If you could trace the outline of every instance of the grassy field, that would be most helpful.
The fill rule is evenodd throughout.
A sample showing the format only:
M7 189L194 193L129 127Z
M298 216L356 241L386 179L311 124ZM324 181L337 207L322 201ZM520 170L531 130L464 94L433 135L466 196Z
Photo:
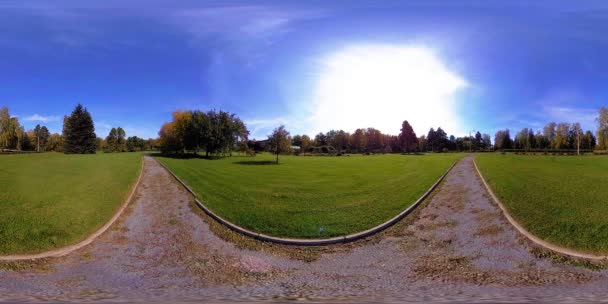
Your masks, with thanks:
M67 155L56 153L39 154L0 155L0 254L34 253L65 246L81 241L108 221L120 205L124 202L137 179L141 166L141 153L102 154L90 155Z
M242 227L274 236L304 238L324 238L344 235L364 230L386 221L411 205L462 155L454 154L410 155L388 155L327 157L281 156L281 165L272 164L273 156L269 154L262 154L255 157L234 157L217 160L158 158L189 185L209 208L223 217Z
M594 253L608 253L608 156L527 156L492 154L476 155L477 164L493 190L516 220L532 233L539 237L559 245Z

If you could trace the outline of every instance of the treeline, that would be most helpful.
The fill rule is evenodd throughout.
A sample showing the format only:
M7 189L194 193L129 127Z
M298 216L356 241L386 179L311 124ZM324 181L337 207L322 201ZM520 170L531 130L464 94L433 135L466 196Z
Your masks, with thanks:
M148 151L157 149L157 139L150 138L146 140L142 138L136 136L126 137L126 132L120 127L116 128L112 128L109 133L105 140L98 138L98 147L106 153L121 152L125 152Z
M55 133L51 134L46 126L37 125L34 129L25 131L23 126L19 122L18 118L11 116L7 107L2 107L0 110L0 150L34 151L42 152L47 151L63 151L62 142L62 135Z
M82 105L78 104L70 115L64 116L62 134L56 133L51 133L47 127L39 124L32 130L24 131L24 127L20 124L18 118L10 116L8 108L4 107L0 109L0 150L47 152L51 151L69 153L95 153L96 151L113 152L141 151L157 149L157 139L144 140L136 136L125 138L126 134L122 128L113 128L105 140L95 136L93 119L88 111Z
M495 136L495 148L498 150L510 149L527 150L573 150L577 149L588 150L596 149L596 138L590 130L583 132L579 123L558 123L550 122L541 130L534 131L532 128L524 128L514 135L513 139L508 129L498 131Z
M384 134L375 128L357 129L352 133L341 130L331 130L325 133L321 132L312 138L306 135L296 135L290 137L292 146L299 147L299 153L316 153L318 147L327 147L330 149L322 149L321 153L335 149L336 153L401 153L424 152L441 152L492 149L492 144L489 135L478 132L473 136L461 137L450 136L440 127L436 129L431 128L426 135L418 137L407 120L402 123L399 135ZM249 145L257 151L265 150L264 142L249 141Z
M531 128L524 128L518 132L512 137L509 129L499 130L495 136L495 149L500 150L510 149L527 150L591 150L595 149L604 150L608 150L608 108L602 107L596 119L597 124L596 137L591 130L584 131L579 122L571 123L564 122L560 123L551 122L545 125L542 130L535 131Z
M247 145L246 143L249 132L240 118L234 114L228 112L211 110L207 112L195 110L189 110L185 111L177 111L172 114L172 121L163 124L159 132L159 147L162 153L182 154L190 152L197 153L200 151L205 151L206 155L229 155L234 151L239 150L243 152L247 152Z

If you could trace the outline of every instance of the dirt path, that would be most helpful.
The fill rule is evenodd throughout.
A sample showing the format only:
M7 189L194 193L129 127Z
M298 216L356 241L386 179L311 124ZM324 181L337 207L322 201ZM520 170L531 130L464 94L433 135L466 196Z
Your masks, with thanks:
M379 298L414 301L444 300L448 301L496 299L509 300L565 300L604 299L608 294L608 272L556 263L546 258L537 258L491 202L475 172L470 158L466 158L457 165L425 206L407 219L380 235L353 244L311 249L286 248L245 241L247 249L241 248L217 236L212 230L230 239L240 238L202 217L193 209L190 197L155 160L146 157L144 176L135 201L113 228L89 246L66 257L52 260L36 265L0 265L0 300L36 300L43 299L66 300L166 300L171 299L192 300L286 298Z

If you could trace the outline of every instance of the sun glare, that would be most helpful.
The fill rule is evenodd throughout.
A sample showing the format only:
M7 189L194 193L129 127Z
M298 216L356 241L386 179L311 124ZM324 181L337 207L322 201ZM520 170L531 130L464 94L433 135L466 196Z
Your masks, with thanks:
M467 86L467 82L459 76L450 71L427 47L376 45L361 45L347 48L328 57L322 63L322 69L315 93L314 116L314 124L317 128L316 132L332 129L342 129L353 132L355 128L374 127L388 133L397 134L402 121L407 119L419 135L425 134L429 128L440 126L452 135L462 132L455 110L456 106L454 95L457 90Z

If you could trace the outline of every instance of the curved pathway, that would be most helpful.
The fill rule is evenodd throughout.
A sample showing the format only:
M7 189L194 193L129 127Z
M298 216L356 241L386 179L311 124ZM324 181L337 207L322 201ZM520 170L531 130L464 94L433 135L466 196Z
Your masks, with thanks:
M159 300L179 299L183 300L254 299L277 297L294 298L378 298L414 301L444 300L449 301L492 300L582 300L605 299L608 294L608 271L594 271L586 268L557 263L549 259L534 257L528 244L505 220L498 209L489 199L475 171L470 156L459 162L424 206L393 227L378 235L355 243L310 249L264 244L240 237L210 221L194 207L191 196L152 158L146 156L144 175L136 194L136 199L113 227L90 245L67 256L33 264L22 263L0 264L0 299L9 300Z

